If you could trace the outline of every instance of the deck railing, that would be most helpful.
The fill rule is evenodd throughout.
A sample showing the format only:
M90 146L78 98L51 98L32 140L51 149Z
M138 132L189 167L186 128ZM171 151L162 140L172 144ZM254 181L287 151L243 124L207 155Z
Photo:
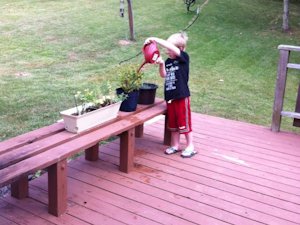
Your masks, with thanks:
M280 129L282 115L283 116L294 118L294 126L300 127L300 83L298 89L298 94L296 102L295 112L283 111L283 107L284 97L286 85L287 75L288 69L295 69L300 70L300 64L289 63L290 52L294 51L295 52L300 52L300 46L283 45L279 45L278 47L280 55L278 65L276 85L275 91L273 111L271 130L277 133Z

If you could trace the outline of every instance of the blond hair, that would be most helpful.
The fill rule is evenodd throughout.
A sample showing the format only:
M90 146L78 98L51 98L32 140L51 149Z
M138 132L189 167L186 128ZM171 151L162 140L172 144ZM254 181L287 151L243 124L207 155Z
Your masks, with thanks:
M181 32L173 34L167 39L167 40L173 44L177 47L182 50L186 48L187 40L188 42L188 37L186 33L187 32Z

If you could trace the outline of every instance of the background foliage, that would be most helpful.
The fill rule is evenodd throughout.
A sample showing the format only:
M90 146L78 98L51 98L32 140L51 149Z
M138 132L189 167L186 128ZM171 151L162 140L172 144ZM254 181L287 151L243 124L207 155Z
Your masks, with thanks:
M128 20L119 17L119 1L71 0L57 1L35 0L0 0L1 19L0 26L0 140L52 123L60 119L59 112L74 105L73 94L104 80L115 80L115 69L120 61L133 56L139 52L145 39L149 36L157 36L163 38L186 27L195 14L187 12L182 0L149 1L145 0L133 1L136 41L127 46L118 42L128 38ZM281 33L282 11L282 0L211 0L203 10L198 20L188 31L189 41L187 50L191 58L190 86L192 93L192 111L255 123L270 127L278 58L277 46L281 44L300 45L300 8L299 1L290 1L290 23L292 30L288 33ZM299 71L291 71L288 78L285 102L285 110L294 111L297 88L299 81ZM163 98L162 89L163 80L159 77L156 66L146 65L144 80L159 84L158 95ZM282 128L298 132L299 128L292 128L290 119L284 119ZM291 60L300 63L300 55L292 54ZM130 61L140 64L144 59L140 56ZM197 0L198 5L205 1Z

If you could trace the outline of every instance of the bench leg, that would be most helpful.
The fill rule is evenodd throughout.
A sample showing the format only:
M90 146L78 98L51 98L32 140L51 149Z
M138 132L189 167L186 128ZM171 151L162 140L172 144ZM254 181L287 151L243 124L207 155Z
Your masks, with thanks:
M130 172L131 169L132 171L133 165L134 152L135 144L135 128L134 128L122 133L120 136L120 171L127 173Z
M50 214L57 216L59 216L65 212L67 208L67 160L63 160L53 165L48 168L48 196L49 206L48 210Z
M168 119L167 115L165 115L165 119L164 134L164 145L171 145L171 132L168 128Z
M135 128L135 137L139 138L143 137L144 129L144 124L142 124L138 126Z
M99 149L99 145L97 142L97 144L85 150L85 159L89 161L97 161L98 159Z
M16 181L11 184L11 196L12 196L18 199L22 199L28 197L29 189L29 185L28 176L23 176L18 180Z

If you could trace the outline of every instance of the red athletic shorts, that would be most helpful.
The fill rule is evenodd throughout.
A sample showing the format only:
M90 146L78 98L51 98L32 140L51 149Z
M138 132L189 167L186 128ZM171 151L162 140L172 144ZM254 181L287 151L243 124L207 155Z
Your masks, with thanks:
M191 97L186 98L179 99L168 101L167 104L168 126L171 132L172 131L177 131L182 134L184 134L188 133L192 131L191 122L190 98Z

